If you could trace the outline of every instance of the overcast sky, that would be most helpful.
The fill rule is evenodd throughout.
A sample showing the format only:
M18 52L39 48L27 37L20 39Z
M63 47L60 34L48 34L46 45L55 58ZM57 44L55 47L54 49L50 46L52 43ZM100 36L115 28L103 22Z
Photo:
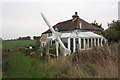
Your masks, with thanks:
M102 23L103 24L103 28L107 29L107 23L112 21L113 20L117 20L118 18L118 1L120 0L38 0L40 1L36 0L13 0L8 2L8 0L1 0L0 5L0 21L1 23L0 28L1 26L0 33L2 29L2 35L0 35L3 39L12 39L24 36L30 36L32 37L36 35L36 36L40 36L42 32L46 31L48 28L44 21L43 20L40 14L42 12L47 18L52 26L58 23L59 22L65 21L71 19L75 12L77 11L80 18L84 19L85 20L90 23L94 21L95 19L98 23Z

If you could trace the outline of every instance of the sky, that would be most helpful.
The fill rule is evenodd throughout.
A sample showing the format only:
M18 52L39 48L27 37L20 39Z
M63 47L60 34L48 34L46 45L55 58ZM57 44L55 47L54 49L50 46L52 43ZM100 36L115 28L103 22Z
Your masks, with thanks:
M14 39L20 37L27 36L31 36L31 37L35 36L39 36L48 29L48 28L41 16L41 12L46 16L48 20L51 25L52 26L58 23L59 22L65 21L71 19L72 19L72 15L77 11L80 18L81 18L90 23L94 21L95 19L100 25L102 22L102 26L105 30L107 28L107 24L111 22L113 20L117 20L118 18L118 1L120 0L1 0L0 3L0 37L2 37L4 39Z

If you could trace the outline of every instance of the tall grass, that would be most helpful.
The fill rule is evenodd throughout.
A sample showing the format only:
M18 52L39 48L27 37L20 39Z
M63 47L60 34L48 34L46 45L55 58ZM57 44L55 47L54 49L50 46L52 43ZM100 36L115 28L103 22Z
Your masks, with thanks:
M94 49L86 51L76 52L78 53L73 53L72 55L64 57L60 57L57 59L50 59L41 66L40 64L38 69L40 69L44 71L46 71L46 73L47 77L54 78L117 78L118 76L118 52L119 54L118 46L120 45L116 44L111 44L113 45L106 45L102 47L95 47Z

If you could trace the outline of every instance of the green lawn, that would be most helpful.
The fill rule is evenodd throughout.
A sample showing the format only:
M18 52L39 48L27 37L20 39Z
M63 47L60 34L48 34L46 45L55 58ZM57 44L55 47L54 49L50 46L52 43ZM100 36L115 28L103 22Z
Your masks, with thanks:
M32 58L29 56L25 56L23 53L19 52L12 52L14 53L9 53L8 60L8 67L7 71L3 74L3 78L42 78L46 76L44 76L42 71L38 71L36 67L37 66L41 65L44 61L43 62L43 58L38 55L32 57Z

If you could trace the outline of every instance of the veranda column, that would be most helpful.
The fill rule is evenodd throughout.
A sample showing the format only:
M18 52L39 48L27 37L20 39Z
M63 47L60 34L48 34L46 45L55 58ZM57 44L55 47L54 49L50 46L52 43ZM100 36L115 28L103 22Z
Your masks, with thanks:
M94 38L94 46L96 46L96 38Z
M86 44L85 38L83 38L84 45L84 49L86 49L86 47L85 42Z
M52 44L52 40L50 40L51 45L50 43L51 46Z
M70 50L70 45L71 47L70 42L70 38L68 38L68 50Z
M98 48L99 46L99 37L98 39Z
M79 46L79 52L81 49L81 38L78 38L79 42L78 40Z
M59 48L58 40L55 40L56 48L56 54L58 57L58 46Z
M103 38L101 38L101 46L103 46Z
M91 37L91 49L93 46L93 39Z
M89 37L87 40L87 49L89 49Z
M75 38L73 38L73 52L75 52L76 46Z

